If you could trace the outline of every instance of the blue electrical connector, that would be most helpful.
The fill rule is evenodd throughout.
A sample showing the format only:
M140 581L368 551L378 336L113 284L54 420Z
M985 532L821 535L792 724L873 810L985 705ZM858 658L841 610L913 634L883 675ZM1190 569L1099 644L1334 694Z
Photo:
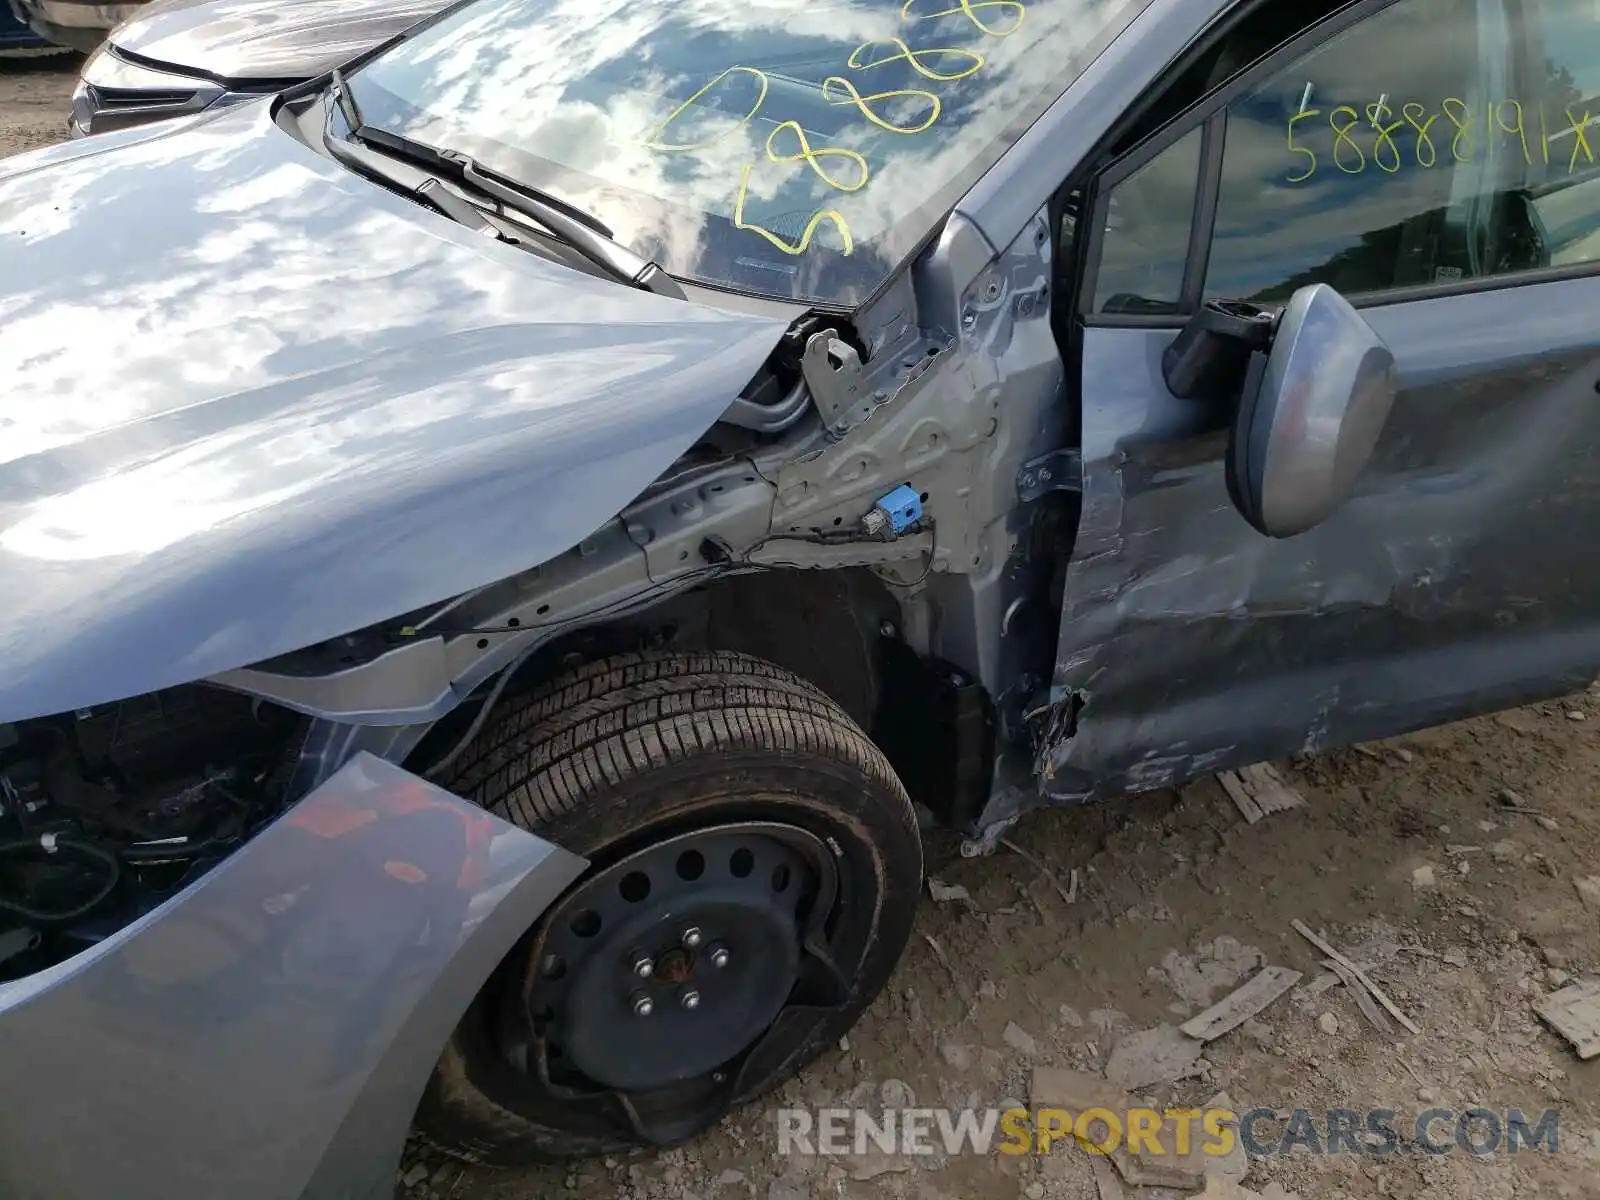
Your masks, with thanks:
M865 522L870 532L888 532L893 536L901 534L919 522L923 515L922 502L919 493L908 485L901 485L879 499L874 508L868 515Z

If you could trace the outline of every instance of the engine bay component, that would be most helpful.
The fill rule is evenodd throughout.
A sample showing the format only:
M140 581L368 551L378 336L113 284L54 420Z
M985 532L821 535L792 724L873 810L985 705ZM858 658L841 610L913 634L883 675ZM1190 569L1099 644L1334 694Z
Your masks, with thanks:
M204 685L189 685L75 712L0 727L0 943L0 980L37 970L113 933L213 866L276 814L285 799L283 786L302 718L251 697Z

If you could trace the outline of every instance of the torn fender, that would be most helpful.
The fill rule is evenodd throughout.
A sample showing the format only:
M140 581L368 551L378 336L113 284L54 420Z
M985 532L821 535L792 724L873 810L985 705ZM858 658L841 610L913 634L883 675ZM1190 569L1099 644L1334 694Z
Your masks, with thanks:
M513 944L586 865L584 861L393 765L362 753L219 867L165 904L73 959L0 989L0 1071L17 1101L0 1107L0 1193L14 1200L290 1200L389 1200L411 1118L440 1051L474 995Z

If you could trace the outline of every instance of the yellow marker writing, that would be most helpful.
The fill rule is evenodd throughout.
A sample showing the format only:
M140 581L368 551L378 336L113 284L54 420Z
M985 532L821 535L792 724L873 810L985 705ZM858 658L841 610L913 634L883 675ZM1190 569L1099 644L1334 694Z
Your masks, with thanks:
M736 130L745 126L760 110L768 94L769 80L765 73L755 68L735 65L725 69L694 93L648 134L642 143L652 149L667 151L683 151L707 147L721 141ZM703 96L728 77L737 73L755 78L759 84L758 96L747 113L714 137L699 142L672 143L659 140L668 127Z
M850 69L863 70L905 60L920 76L937 81L948 82L968 77L982 68L986 61L984 56L959 48L937 47L914 50L904 41L896 36L864 43L853 50L847 61ZM964 69L951 73L942 72L925 64L924 59L943 61L953 59L967 64ZM867 59L864 53L876 47L896 48L898 53Z
M1416 102L1409 102L1402 105L1402 114L1405 120L1413 129L1416 135L1416 156L1419 167L1431 168L1436 164L1437 158L1436 149L1431 138L1431 128L1438 118L1438 113L1429 114L1425 106Z
M825 221L831 221L839 233L843 243L843 254L849 256L853 251L853 239L844 216L832 209L813 212L797 243L787 242L769 230L745 220L743 213L752 167L746 164L742 170L734 211L734 224L736 228L757 233L782 253L798 257L808 249L818 227Z
M1329 123L1334 132L1333 155L1335 165L1346 174L1358 174L1365 170L1367 156L1350 132L1359 122L1359 113L1351 106L1339 106L1330 112ZM1356 156L1356 166L1347 165L1350 151ZM1341 117L1345 119L1342 125L1338 122Z
M1507 100L1495 107L1495 119L1497 126L1505 133L1514 133L1518 135L1520 144L1526 165L1532 165L1532 160L1527 138L1522 105L1516 100ZM1508 108L1515 114L1515 123L1510 125L1505 124L1505 113Z
M1287 137L1289 153L1303 155L1307 161L1304 169L1300 174L1288 176L1288 182L1299 183L1311 178L1318 166L1318 160L1314 151L1308 147L1297 145L1295 139L1295 123L1321 115L1321 110L1304 107L1304 101L1301 110L1289 118Z
M1441 109L1455 130L1451 145L1452 156L1457 163L1471 161L1473 154L1471 132L1474 118L1467 104L1461 99L1454 97L1448 97L1441 101Z
M1590 122L1590 112L1586 109L1580 122L1570 107L1565 110L1571 124L1569 130L1574 136L1574 144L1572 154L1569 160L1569 175L1575 168L1580 152L1584 154L1589 164L1594 164L1595 157L1586 132Z
M1393 114L1384 95L1374 104L1366 107L1367 120L1376 133L1372 151L1373 161L1387 173L1393 174L1399 171L1402 160L1399 147L1393 138L1393 133L1406 125L1404 118L1389 124L1382 123ZM1389 153L1386 159L1384 150Z
M823 81L821 91L830 104L839 105L853 104L868 121L887 131L904 134L915 134L925 131L937 121L942 111L941 100L934 93L919 89L899 89L863 95L849 80L841 76L830 76ZM897 98L911 98L926 102L928 109L928 116L919 124L908 126L894 124L872 109L873 103ZM838 99L836 93L842 90L846 98Z
M802 127L792 119L776 125L767 139L766 150L769 160L775 163L805 162L821 178L832 187L848 193L857 191L867 183L870 174L867 162L862 155L850 149L833 147L812 147ZM829 158L846 160L856 169L857 177L853 182L843 182L833 175L823 163ZM780 134L792 130L800 146L799 154L779 154L774 147Z
M930 12L912 13L920 0L906 0L901 9L902 20L922 19L929 20L962 14L978 29L989 36L1002 37L1010 36L1021 26L1026 14L1026 7L1017 0L958 0L957 5ZM1002 28L993 27L977 14L980 9L994 9L1015 15L1013 20Z

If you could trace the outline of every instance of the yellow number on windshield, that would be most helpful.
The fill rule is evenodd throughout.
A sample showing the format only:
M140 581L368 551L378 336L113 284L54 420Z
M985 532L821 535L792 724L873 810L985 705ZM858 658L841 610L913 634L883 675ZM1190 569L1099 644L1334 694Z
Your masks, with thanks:
M1022 24L1026 14L1025 5L1018 0L958 0L956 7L948 7L932 12L912 13L919 0L906 0L901 9L902 20L920 19L929 20L962 14L979 30L990 36L1005 37L1015 32ZM1012 14L1014 19L1003 28L994 28L978 15L979 9L993 9Z
M759 111L766 99L769 83L767 75L758 69L745 66L732 66L719 73L687 99L645 137L643 144L652 149L667 151L683 151L703 148L715 144L749 123ZM746 114L736 119L735 123L715 136L702 141L678 143L663 142L659 140L667 128L702 97L729 76L739 74L755 77L760 86L755 102Z
M917 134L931 127L938 119L942 110L941 101L937 95L921 89L899 89L864 95L847 79L841 76L830 76L823 81L821 91L824 98L831 104L838 106L854 104L866 119L886 131L904 134ZM914 126L902 126L890 122L871 107L873 103L898 98L910 98L926 102L929 109L926 119ZM837 89L843 89L847 94L846 99L836 99L832 92Z
M981 55L959 48L937 47L914 50L898 36L863 43L853 51L846 62L852 69L863 70L905 60L919 75L932 80L948 82L968 77L982 68L987 60ZM953 74L942 72L925 64L923 60L947 61L952 58L968 65ZM880 46L899 49L897 53L863 62L864 52Z
M843 242L843 255L850 255L853 251L853 239L844 216L833 209L814 212L805 227L798 242L792 243L786 241L771 231L744 219L744 206L752 167L746 164L743 168L734 208L733 221L736 228L756 233L782 252L792 256L802 255L809 247L817 229L824 221L829 221L835 226Z
M769 160L775 163L805 162L821 178L832 187L845 192L855 192L865 185L869 177L869 168L863 156L853 150L835 147L812 147L802 127L796 121L788 120L776 126L767 139L766 150ZM852 182L842 182L829 171L822 161L829 158L843 159L856 169L856 179ZM792 129L800 148L799 154L778 154L774 144L779 134Z

